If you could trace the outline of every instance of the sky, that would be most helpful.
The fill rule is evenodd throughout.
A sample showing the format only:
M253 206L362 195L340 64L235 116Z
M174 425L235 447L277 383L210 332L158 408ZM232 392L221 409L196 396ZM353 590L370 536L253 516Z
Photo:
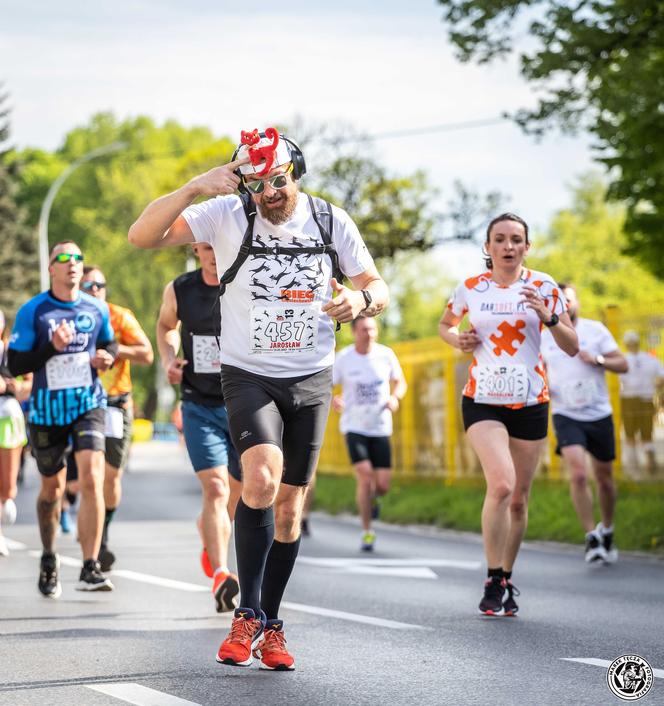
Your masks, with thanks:
M459 63L450 45L439 6L431 0L394 1L338 0L333 3L291 1L269 4L246 0L234 3L221 0L186 3L179 0L116 0L104 3L78 0L16 2L0 0L0 79L11 96L13 144L56 149L70 129L87 122L94 112L111 110L120 118L146 114L160 123L171 117L188 126L205 124L217 134L239 138L240 130L292 122L295 115L310 123L343 121L368 134L373 134L497 118L500 114L536 104L533 89L520 78L516 58L486 66ZM588 138L551 134L538 143L507 120L495 125L374 141L373 155L396 175L424 168L432 184L440 190L440 211L444 209L455 179L482 193L498 190L508 196L500 210L515 210L536 229L545 229L554 213L570 203L570 187L578 176L593 168ZM475 264L480 255L462 247Z

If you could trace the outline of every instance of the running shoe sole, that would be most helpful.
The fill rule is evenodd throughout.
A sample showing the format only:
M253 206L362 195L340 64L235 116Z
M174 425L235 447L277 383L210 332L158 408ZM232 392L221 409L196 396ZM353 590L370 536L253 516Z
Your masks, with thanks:
M234 600L239 593L239 585L237 579L230 574L217 589L215 593L216 609L218 613L228 612L234 610L237 606Z
M271 667L265 664L261 661L259 664L259 669L267 670L272 671L295 671L295 666L294 664L290 666L284 665L279 665L275 667Z
M498 611L488 610L484 611L480 610L480 614L483 615L490 617L502 617L506 615L507 615L502 608Z
M56 586L56 590L51 593L44 593L39 589L41 595L46 598L51 599L56 599L60 597L62 593L62 587L59 581L58 581Z
M75 587L75 590L86 592L106 592L113 591L114 587L112 583L108 578L104 582L96 584L90 584L83 581L79 581Z
M612 549L608 551L605 550L606 554L604 561L607 564L612 564L617 562L618 558L618 549Z
M606 550L602 547L598 547L598 548L587 551L585 555L585 561L590 564L607 562L607 555Z

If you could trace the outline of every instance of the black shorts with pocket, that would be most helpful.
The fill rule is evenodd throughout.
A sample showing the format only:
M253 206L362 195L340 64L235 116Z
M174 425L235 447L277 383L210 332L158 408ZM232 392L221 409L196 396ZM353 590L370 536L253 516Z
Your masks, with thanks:
M353 464L365 461L370 461L374 469L391 469L392 464L391 457L391 452L390 437L386 436L374 437L352 432L348 432L345 436L349 455Z
M593 421L578 421L561 414L553 414L553 420L557 442L556 452L560 455L560 450L566 446L579 445L586 449L593 457L600 461L607 462L615 460L615 441L612 415Z
M78 417L70 424L61 426L29 424L29 435L32 453L36 460L39 472L44 476L53 476L65 467L67 454L71 451L72 445L74 452L84 450L105 451L105 430L106 426L105 409L95 408L84 413Z
M228 415L232 440L240 456L248 449L260 444L274 444L282 450L284 459L283 483L296 486L307 485L315 471L326 427L332 393L332 367L309 375L286 378L273 378L252 373L233 366L222 365L222 389Z
M464 395L462 401L462 414L465 431L473 424L480 421L493 420L500 422L506 427L509 436L517 439L528 440L539 440L547 437L548 425L548 402L527 406L517 409L513 409L505 406L477 403L471 398Z

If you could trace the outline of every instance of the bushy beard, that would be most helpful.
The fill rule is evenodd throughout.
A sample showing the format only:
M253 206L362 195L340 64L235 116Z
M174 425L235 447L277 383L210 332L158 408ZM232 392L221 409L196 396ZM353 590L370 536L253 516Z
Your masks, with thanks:
M285 199L283 205L278 208L267 209L262 203L258 204L259 210L262 217L274 225L281 225L287 222L292 216L297 205L298 197L298 191L295 189L284 194Z

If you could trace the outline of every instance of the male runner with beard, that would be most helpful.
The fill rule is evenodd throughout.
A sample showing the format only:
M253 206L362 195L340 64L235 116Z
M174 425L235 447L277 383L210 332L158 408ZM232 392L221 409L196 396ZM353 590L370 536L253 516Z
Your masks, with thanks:
M347 323L360 316L374 316L384 309L390 297L355 224L341 208L324 206L299 190L297 181L306 171L304 155L293 141L280 135L278 140L263 137L256 146L240 145L232 162L195 177L174 192L152 202L129 230L129 240L138 247L152 248L196 242L212 244L224 293L221 300L221 349L223 394L229 415L231 435L241 458L243 486L235 517L235 540L241 597L228 637L223 642L216 657L220 663L245 666L252 662L252 650L264 669L293 670L295 661L288 651L278 610L299 550L300 520L306 487L316 466L326 424L331 397L335 322ZM255 163L253 149L274 149L264 162ZM345 288L336 275L340 269L350 280L354 289ZM250 199L232 195L239 186ZM192 206L200 196L214 197Z

